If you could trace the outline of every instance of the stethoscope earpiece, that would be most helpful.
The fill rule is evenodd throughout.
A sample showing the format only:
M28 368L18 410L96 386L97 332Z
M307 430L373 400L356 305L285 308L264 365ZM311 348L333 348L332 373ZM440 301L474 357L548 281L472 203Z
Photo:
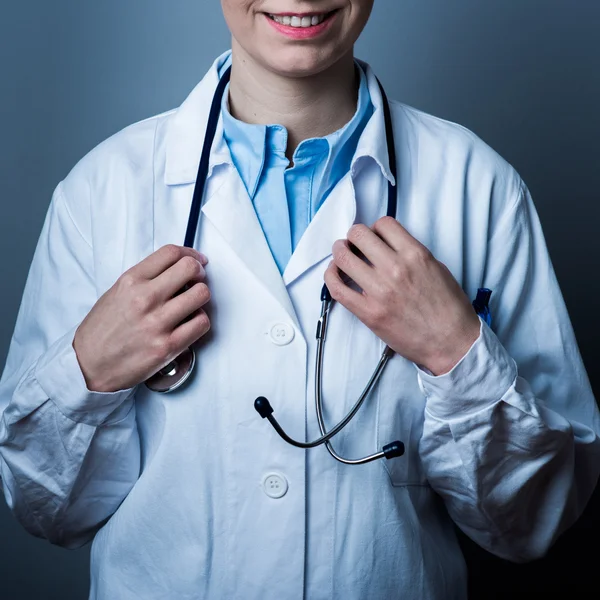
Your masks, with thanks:
M402 456L405 452L405 447L402 442L398 440L384 446L382 450L384 454L386 459L389 459Z
M256 399L254 403L254 408L259 414L262 418L266 418L273 413L273 409L270 403L267 398L261 396Z

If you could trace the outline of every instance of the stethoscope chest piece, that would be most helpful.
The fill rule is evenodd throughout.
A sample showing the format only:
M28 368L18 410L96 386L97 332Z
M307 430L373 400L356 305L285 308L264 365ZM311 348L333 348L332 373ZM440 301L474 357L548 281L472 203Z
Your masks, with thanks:
M181 386L189 377L194 369L196 359L194 349L190 347L182 352L179 356L154 375L144 382L150 390L161 393L171 392Z

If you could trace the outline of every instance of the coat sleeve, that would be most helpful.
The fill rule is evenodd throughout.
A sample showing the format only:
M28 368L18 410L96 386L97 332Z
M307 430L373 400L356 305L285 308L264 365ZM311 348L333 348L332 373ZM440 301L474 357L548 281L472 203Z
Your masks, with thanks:
M109 518L126 496L139 475L139 439L135 419L134 388L108 393L99 393L88 390L72 344L76 329L97 300L93 274L93 249L75 224L59 183L52 198L32 260L0 384L0 472L4 495L15 516L30 533L66 547L78 547L90 540L99 526Z
M460 362L449 373L436 377L417 368L420 386L427 398L420 452L429 481L444 500L451 517L464 532L482 547L505 559L520 563L543 556L557 537L580 516L595 487L600 471L599 413L577 345L570 319L549 257L539 219L526 185L521 182L518 200L507 210L489 240L486 271L482 285L493 290L490 306L493 317L492 329L480 318L480 336Z

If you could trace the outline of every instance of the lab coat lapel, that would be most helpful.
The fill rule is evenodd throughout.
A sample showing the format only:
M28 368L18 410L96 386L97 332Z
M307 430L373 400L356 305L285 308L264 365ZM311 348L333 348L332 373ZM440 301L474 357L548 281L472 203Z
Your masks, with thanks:
M250 199L241 179L233 166L227 164L218 175L223 184L216 186L216 190L207 200L202 208L202 212L242 262L282 306L297 325L296 314L281 275L275 262Z
M314 216L300 240L282 276L286 286L290 284L309 269L326 258L331 256L333 243L338 239L346 238L348 230L354 222L356 215L356 207L355 194L351 175L349 171L336 186Z

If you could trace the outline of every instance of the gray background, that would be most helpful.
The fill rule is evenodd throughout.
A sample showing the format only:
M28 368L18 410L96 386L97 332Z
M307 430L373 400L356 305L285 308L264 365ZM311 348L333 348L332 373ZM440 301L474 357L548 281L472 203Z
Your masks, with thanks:
M598 144L600 129L600 0L376 0L373 17L358 45L356 55L372 63L391 96L472 129L514 165L530 187L544 227L549 248L596 394L600 394L600 377L594 367L600 357L595 342L600 332L599 287L600 159ZM0 42L2 142L0 149L0 233L1 277L0 366L4 363L27 273L53 188L83 154L125 125L179 105L218 54L229 47L229 38L217 0L103 0L99 2L56 0L3 0L0 9ZM548 558L532 565L516 566L498 561L464 541L471 572L471 598L508 598L529 590L536 599L553 592L557 597L576 598L595 585L593 553L597 547L599 498L595 498L580 522L561 539ZM13 520L3 501L0 505L0 599L84 599L88 593L88 550L67 551L28 536Z

